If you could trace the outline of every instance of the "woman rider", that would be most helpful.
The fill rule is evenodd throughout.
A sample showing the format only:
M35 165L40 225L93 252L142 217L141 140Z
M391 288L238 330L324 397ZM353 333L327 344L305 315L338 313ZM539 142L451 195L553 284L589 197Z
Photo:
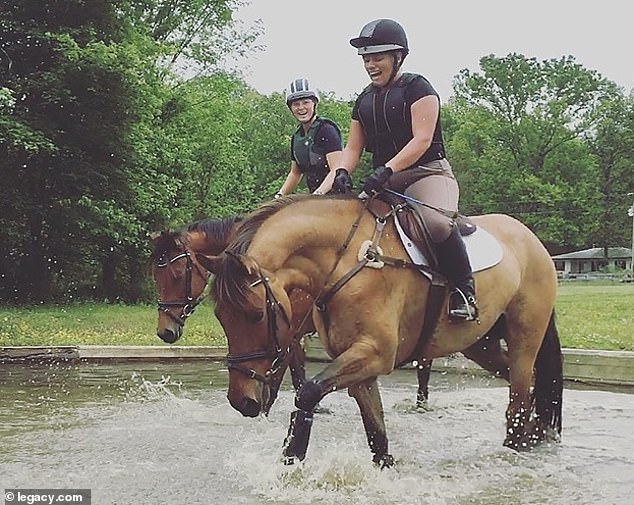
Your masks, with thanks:
M440 97L427 79L421 75L401 72L401 66L409 51L406 33L400 24L390 19L377 19L365 25L358 36L350 40L350 44L358 50L371 81L358 97L353 108L348 141L342 155L342 170L337 170L335 186L346 184L350 174L357 166L364 148L373 154L374 173L367 178L361 190L373 196L387 186L426 205L415 204L425 223L434 246L439 268L453 287L449 304L449 317L455 320L475 320L477 316L475 288L471 267L463 241L454 220L458 210L459 188L449 163L446 159L440 121ZM441 212L435 209L443 209L450 212Z
M337 124L328 119L317 116L317 107L319 100L319 94L310 87L307 79L295 79L289 85L286 91L286 104L299 124L298 128L291 138L291 167L286 179L275 198L291 193L297 187L303 176L305 176L308 189L312 194L325 194L331 190L335 174L332 168L339 166L342 147L342 140L340 130Z

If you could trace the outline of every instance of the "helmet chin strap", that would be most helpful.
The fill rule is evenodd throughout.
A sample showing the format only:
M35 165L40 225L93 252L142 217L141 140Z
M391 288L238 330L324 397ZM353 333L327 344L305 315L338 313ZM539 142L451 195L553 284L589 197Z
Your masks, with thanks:
M392 83L395 79L403 63L405 57L401 52L401 57L399 62L399 54L398 56L399 51L395 51L392 53L393 59L393 67L390 78L389 82Z

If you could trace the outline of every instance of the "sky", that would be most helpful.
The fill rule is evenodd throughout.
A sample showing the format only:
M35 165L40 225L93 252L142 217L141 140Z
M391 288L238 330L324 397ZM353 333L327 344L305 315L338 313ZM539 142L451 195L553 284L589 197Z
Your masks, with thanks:
M452 95L452 80L464 67L478 72L480 57L492 54L501 58L513 52L543 60L571 55L587 69L597 71L629 93L634 87L634 31L628 2L621 0L605 0L598 2L583 0L433 0L251 0L251 4L237 12L237 18L248 24L260 18L265 34L257 40L265 50L253 53L237 64L248 84L265 95L283 91L291 80L305 76L317 90L333 92L338 98L347 99L361 91L369 81L356 50L349 45L349 39L357 36L365 23L378 18L391 18L402 24L408 36L410 51L402 70L423 74L429 79L445 102Z

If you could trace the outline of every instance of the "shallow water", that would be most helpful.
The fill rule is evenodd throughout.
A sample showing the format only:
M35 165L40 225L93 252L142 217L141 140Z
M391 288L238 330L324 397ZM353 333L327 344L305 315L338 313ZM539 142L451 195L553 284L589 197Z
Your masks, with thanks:
M548 443L529 453L518 454L502 447L507 390L503 382L478 376L432 373L430 408L422 412L414 409L415 379L412 371L398 371L380 380L391 451L398 463L392 470L379 471L373 465L355 402L343 392L331 394L320 404L331 412L316 414L307 459L301 464L285 468L279 460L294 396L287 381L268 418L246 419L230 407L225 397L228 375L221 363L186 363L59 366L43 367L0 366L0 488L91 488L93 504L324 504L429 504L440 505L585 504L628 505L634 503L634 389L600 390L568 385L564 397L563 435L560 443ZM311 373L324 365L310 364Z

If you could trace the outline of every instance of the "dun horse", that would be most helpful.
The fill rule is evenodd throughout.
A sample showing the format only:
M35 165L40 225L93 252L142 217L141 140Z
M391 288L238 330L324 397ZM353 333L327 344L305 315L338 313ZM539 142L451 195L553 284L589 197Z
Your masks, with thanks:
M434 358L458 352L511 381L504 445L522 451L561 431L563 381L561 349L554 320L556 277L553 262L537 237L520 222L508 216L496 214L473 217L471 221L495 237L503 250L501 259L495 266L475 273L479 306L479 323L451 323L442 310L425 339L418 338L426 325L426 306L432 303L432 281L412 267L393 222L396 209L375 199L365 204L357 198L308 197L286 197L260 207L242 224L234 241L220 256L196 255L201 263L216 275L211 291L216 303L215 312L228 338L230 374L228 398L232 406L246 416L256 416L266 409L270 386L266 378L274 374L298 335L292 324L292 293L297 289L307 292L316 302L310 312L323 345L333 359L322 371L302 385L297 394L283 453L287 464L305 457L312 425L313 409L326 394L346 388L358 405L374 462L382 467L392 465L377 377L391 372L395 367L413 361L424 363ZM501 348L499 336L505 339L508 352Z

